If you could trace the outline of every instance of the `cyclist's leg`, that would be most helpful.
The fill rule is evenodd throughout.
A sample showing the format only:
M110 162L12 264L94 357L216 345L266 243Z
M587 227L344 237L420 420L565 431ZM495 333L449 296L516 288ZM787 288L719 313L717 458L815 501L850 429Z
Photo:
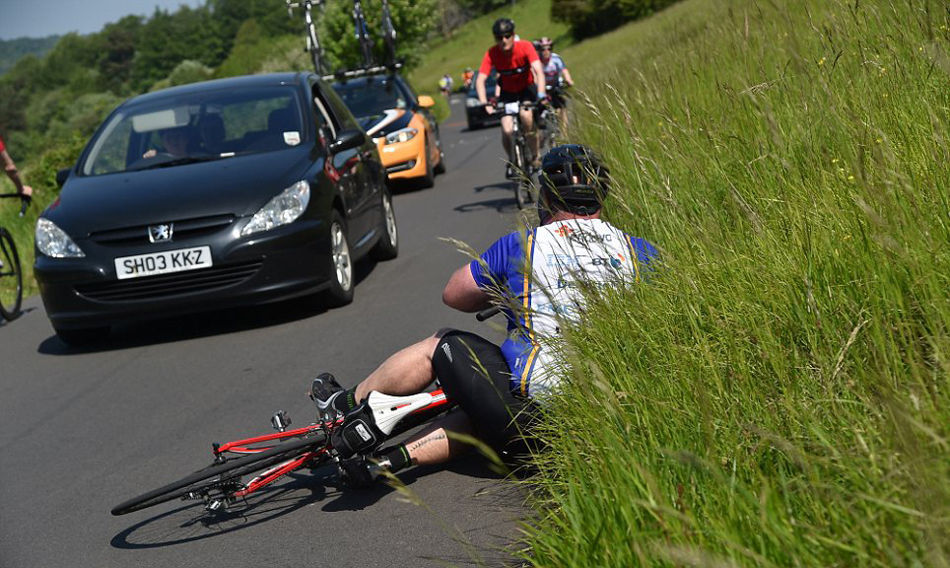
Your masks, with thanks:
M472 424L466 413L455 411L435 420L424 429L404 443L410 460L413 465L431 465L443 463L472 449L470 445L450 438L447 432L466 434L472 434Z
M511 393L511 372L500 347L473 333L453 330L442 337L433 356L433 367L447 396L456 403L469 418L477 436L499 452L523 447L521 443L534 419L533 404L526 399L518 398Z
M373 390L385 394L399 396L418 393L424 391L435 378L432 362L432 355L443 333L441 331L414 344L402 349L389 357L355 388L355 399L357 403L362 402Z
M534 112L532 109L522 109L520 113L522 124L525 130L524 132L531 154L531 165L536 168L540 166L540 138L535 127ZM529 87L520 93L520 99L523 101L534 102L537 98L537 89Z
M512 152L512 137L514 117L509 115L506 115L501 118L502 142L508 161L513 161Z

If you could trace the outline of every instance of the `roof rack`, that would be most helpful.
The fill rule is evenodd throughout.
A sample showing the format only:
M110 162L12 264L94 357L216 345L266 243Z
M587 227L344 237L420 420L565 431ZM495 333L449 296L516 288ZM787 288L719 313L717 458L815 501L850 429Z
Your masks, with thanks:
M325 75L321 78L325 80L332 80L343 81L347 79L356 78L372 75L389 74L393 74L404 66L402 60L391 64L339 70L331 74Z

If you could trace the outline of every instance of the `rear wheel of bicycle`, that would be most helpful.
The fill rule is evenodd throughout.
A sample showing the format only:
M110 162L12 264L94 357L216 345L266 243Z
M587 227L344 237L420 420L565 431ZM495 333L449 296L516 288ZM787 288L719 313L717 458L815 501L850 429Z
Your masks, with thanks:
M390 64L395 64L396 62L395 31L388 10L384 14L382 33L384 39L387 61Z
M19 316L22 299L22 275L21 266L15 244L10 233L4 229L0 229L0 315L8 320L12 320Z
M226 486L238 481L244 475L263 470L317 448L323 447L326 442L326 434L321 434L282 443L275 447L258 453L243 456L229 460L221 464L214 464L176 481L128 500L114 507L111 511L112 515L119 516L156 505L193 493L201 493Z

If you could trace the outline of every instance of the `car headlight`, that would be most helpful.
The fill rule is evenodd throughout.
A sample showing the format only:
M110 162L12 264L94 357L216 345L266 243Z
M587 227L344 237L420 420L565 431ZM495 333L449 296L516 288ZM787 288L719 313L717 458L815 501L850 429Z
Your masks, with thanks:
M466 107L470 108L483 106L483 104L476 98L466 98Z
M270 200L265 206L261 208L241 230L241 236L247 236L257 232L269 230L292 222L302 215L308 205L310 197L310 184L305 180L301 180L292 185Z
M37 247L41 253L47 256L55 258L80 258L85 257L84 253L64 231L51 221L42 217L37 220L35 231L35 240Z
M393 132L386 135L386 144L402 143L411 140L418 132L418 130L414 128L408 127Z

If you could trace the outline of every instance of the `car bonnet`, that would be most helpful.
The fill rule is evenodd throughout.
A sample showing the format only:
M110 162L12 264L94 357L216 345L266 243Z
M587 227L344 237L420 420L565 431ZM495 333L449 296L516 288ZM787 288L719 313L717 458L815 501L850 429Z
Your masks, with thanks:
M413 113L405 110L397 109L385 110L382 115L376 115L372 117L366 117L359 119L361 125L370 137L380 137L408 126L414 115Z
M67 181L58 198L43 215L75 238L81 238L93 232L132 226L217 215L250 216L281 191L307 175L312 148L300 147L273 152L227 158L215 161L148 170L93 176L74 176ZM315 169L320 170L321 159Z

